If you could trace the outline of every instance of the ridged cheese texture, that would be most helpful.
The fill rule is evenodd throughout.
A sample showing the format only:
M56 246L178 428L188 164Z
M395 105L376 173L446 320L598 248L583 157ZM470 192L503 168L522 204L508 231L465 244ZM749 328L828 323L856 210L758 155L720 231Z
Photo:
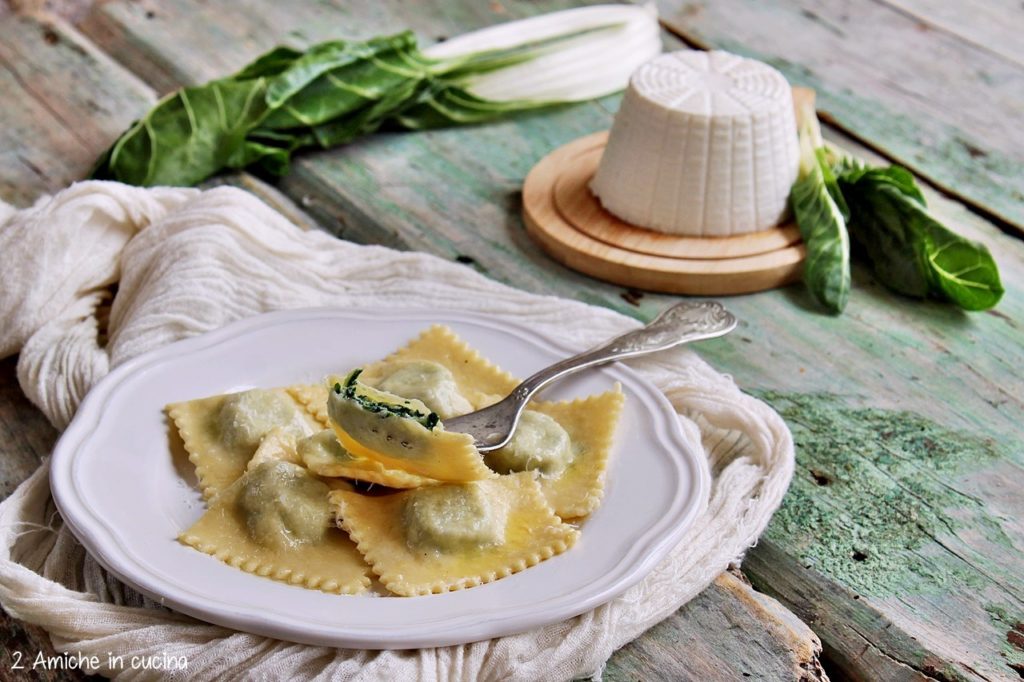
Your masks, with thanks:
M773 228L785 218L788 194L798 171L798 145L791 89L783 75L766 64L721 51L706 52L687 50L665 54L641 66L633 75L615 120L591 189L607 210L629 223L660 232L692 236L731 236Z

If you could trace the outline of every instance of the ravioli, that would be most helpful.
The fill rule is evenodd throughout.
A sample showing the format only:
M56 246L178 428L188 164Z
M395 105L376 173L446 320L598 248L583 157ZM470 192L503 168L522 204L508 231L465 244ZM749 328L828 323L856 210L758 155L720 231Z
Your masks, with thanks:
M569 549L578 538L579 531L561 521L546 503L537 481L528 472L486 480L400 492L383 496L366 496L355 492L337 491L331 493L330 500L336 507L339 524L345 529L387 589L402 596L426 595L463 589L493 581L523 570Z
M562 473L574 457L573 446L569 433L557 421L547 414L527 408L522 414L511 440L504 447L485 453L485 463L499 474L506 474L524 471L535 471L546 477L557 476Z
M332 488L297 465L282 461L268 461L247 472L213 498L206 513L190 528L179 536L180 541L243 571L312 589L341 594L355 594L366 590L370 583L367 567L351 540L331 524L332 510L327 500Z
M298 465L278 460L260 464L244 476L236 501L251 539L262 546L280 549L288 549L311 544L321 544L330 525L330 510L326 503L329 488Z
M470 435L446 431L442 420L486 407L511 392L520 381L482 357L446 327L436 325L384 359L318 385L295 385L282 389L261 389L168 405L167 410L184 440L210 508L179 540L230 565L255 574L326 592L356 594L368 588L371 570L394 595L413 596L463 589L505 577L567 550L576 542L580 531L563 520L585 517L600 505L613 434L624 399L620 388L574 401L529 403L510 445L481 457ZM371 496L354 489L348 479L377 484L397 490Z
M477 410L492 404L512 391L520 383L516 378L484 358L446 326L433 325L408 344L381 360L365 366L360 381L369 386L387 389L381 384L408 363L424 361L441 365L450 372L458 394L467 400L472 409L466 412ZM447 415L439 413L442 419L455 415Z
M400 469L423 477L450 482L463 482L493 477L494 473L487 468L468 434L445 431L438 415L430 410L419 400L402 398L362 384L359 380L361 369L356 369L344 378L329 379L332 389L328 398L328 414L339 441L346 451L359 458L375 461L390 469Z
M422 360L410 360L397 363L377 385L380 390L395 395L419 400L442 419L446 419L471 412L474 408L459 392L454 376L448 368L434 361Z
M322 428L285 389L254 389L237 393L225 394L168 405L166 411L180 433L190 460L195 466L196 473L204 498L209 499L240 477L265 435L278 428L298 436L308 435Z
M297 450L298 436L292 430L282 427L277 427L268 432L263 438L252 457L246 465L246 471L250 471L261 464L271 461L285 461L301 465L302 461Z
M433 325L412 341L383 359L364 366L360 379L361 383L406 397L420 399L443 419L483 408L504 397L518 385L519 380L484 358L445 325ZM443 367L450 374L457 396L447 405L442 401L431 401L431 393L445 395L451 387L427 385L420 395L405 395L395 388L395 383L403 379L401 375L412 368L426 369L421 363ZM327 402L330 387L322 385L293 386L288 390L321 424L328 425ZM434 377L441 375L441 382L445 384L445 375L435 372ZM470 405L468 410L461 400Z
M412 549L436 555L459 551L471 551L504 543L507 520L507 507L504 500L488 497L489 490L482 485L470 484L448 485L418 490L407 496L402 508L401 524L405 531L406 544Z
M289 387L287 391L323 428L329 426L329 420L327 412L327 404L330 388L325 382L313 385L297 385Z
M603 393L571 401L531 403L529 408L549 417L558 423L569 436L572 453L571 458L563 470L551 475L541 474L538 479L543 494L557 515L564 519L573 519L589 515L600 505L604 492L606 472L616 427L625 398L617 384L614 389Z
M341 477L358 480L394 488L414 488L422 486L437 485L438 481L415 475L402 470L388 469L379 462L355 457L341 446L333 429L326 429L314 435L301 440L297 443L297 454L301 461L311 472L324 477Z

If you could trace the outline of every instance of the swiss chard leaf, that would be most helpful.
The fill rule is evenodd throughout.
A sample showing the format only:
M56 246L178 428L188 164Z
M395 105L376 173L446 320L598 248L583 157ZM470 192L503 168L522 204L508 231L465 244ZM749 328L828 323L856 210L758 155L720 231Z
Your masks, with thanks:
M230 78L238 81L264 77L275 76L287 69L305 53L301 51L285 46L278 46L260 56Z
M800 161L798 178L790 190L790 204L807 251L804 267L804 282L814 298L829 311L837 314L842 312L848 302L851 281L849 239L845 225L849 217L847 206L837 184L828 150L823 145L820 131L811 100L798 104Z
M966 310L973 311L990 309L998 303L1004 292L997 267L990 253L984 245L967 239L949 230L921 209L920 219L925 236L925 250L932 275L933 291L936 287L947 298Z
M395 111L416 98L417 94L425 85L425 81L409 79L393 89L380 99L373 101L359 110L347 116L338 118L313 128L312 133L317 144L324 148L347 143L363 135L377 131L386 121L393 117Z
M269 174L280 176L288 172L290 164L290 155L293 148L273 141L263 142L257 139L250 138L245 140L244 144L240 147L229 161L228 166L236 168L259 167Z
M506 114L524 109L545 106L541 103L523 102L495 102L478 97L457 85L434 79L417 93L416 98L412 100L394 116L397 123L408 129L419 130L458 125L474 124L496 119Z
M347 41L329 41L312 46L289 66L274 82L268 89L268 104L272 107L280 106L302 92L308 85L327 73L334 72L340 77L350 68L355 67L372 66L374 57L388 52L416 50L416 39L410 32L404 32L391 36L378 37L363 42Z
M263 128L280 129L316 126L358 110L381 99L410 80L417 81L427 76L426 69L411 56L416 50L415 38L410 34L405 33L360 43L336 41L314 46L285 72L273 80L268 87L267 98L272 112L262 124Z
M144 118L134 124L96 161L91 176L140 185L195 185L221 169L258 166L269 173L286 173L293 151L315 145L326 147L345 143L391 122L409 129L478 123L512 112L551 104L529 100L491 101L470 94L463 85L468 79L521 63L586 35L620 27L614 22L581 29L569 29L575 22L552 17L551 21L568 29L537 39L442 59L427 58L418 48L415 36L409 32L362 41L328 41L301 51L282 46L269 51L232 76L179 91L160 101Z
M836 186L835 179L829 167L816 160L812 170L794 183L790 195L790 203L807 250L804 271L805 284L816 300L833 313L841 313L848 301L850 289L849 244L844 215L845 203Z
M985 246L957 234L940 223L928 211L923 197L910 172L896 165L885 168L843 168L839 176L839 184L851 208L851 235L866 254L876 275L883 284L901 293L918 297L931 295L951 301L966 310L985 310L996 305L1004 292L996 263Z
M163 99L119 138L93 171L93 177L116 180L142 186L165 185L194 185L225 167L238 167L249 155L239 154L248 134L266 113L266 77L240 81L226 79L212 82L202 86L185 88Z

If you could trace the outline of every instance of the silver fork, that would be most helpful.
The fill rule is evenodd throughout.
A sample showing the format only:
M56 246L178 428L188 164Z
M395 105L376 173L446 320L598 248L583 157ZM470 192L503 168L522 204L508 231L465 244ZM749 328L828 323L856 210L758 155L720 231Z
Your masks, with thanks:
M480 452L492 451L506 445L512 437L523 410L534 394L554 381L586 368L616 360L662 351L684 343L722 336L735 328L738 320L719 303L712 301L687 302L675 305L665 310L646 326L623 334L597 347L556 363L539 371L522 382L505 398L489 407L444 421L444 430L471 434L474 438L475 445Z

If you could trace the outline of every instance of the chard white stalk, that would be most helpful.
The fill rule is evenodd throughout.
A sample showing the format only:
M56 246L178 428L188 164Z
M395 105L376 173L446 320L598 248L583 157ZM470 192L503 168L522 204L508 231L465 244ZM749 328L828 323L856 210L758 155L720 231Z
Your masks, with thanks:
M656 8L652 2L642 6L624 5L602 5L572 9L506 23L465 34L424 49L423 54L429 58L448 61L478 53L511 48L541 41L552 41L537 48L537 52L528 60L485 73L468 76L463 85L473 95L492 101L576 102L600 97L624 89L635 69L661 52L661 40ZM556 40L561 36L572 36L562 40Z

